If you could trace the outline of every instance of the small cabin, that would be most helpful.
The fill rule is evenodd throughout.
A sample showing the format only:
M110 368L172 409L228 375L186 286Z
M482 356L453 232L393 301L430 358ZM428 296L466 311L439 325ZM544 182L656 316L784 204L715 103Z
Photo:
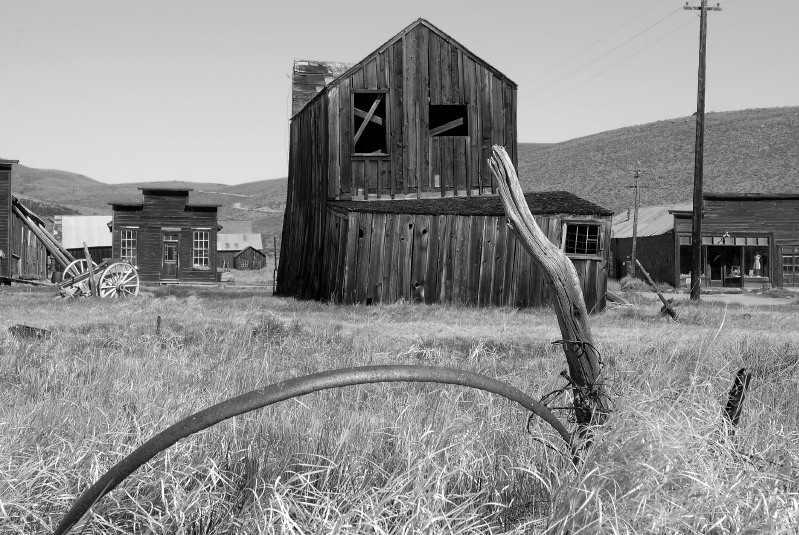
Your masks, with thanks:
M259 270L265 267L266 263L266 254L259 250L251 246L249 246L234 255L233 260L233 268L239 270Z
M543 279L535 270L527 253L508 235L498 191L487 162L494 144L504 146L515 167L517 163L517 83L429 22L420 18L361 60L333 78L340 64L326 70L317 63L311 65L327 80L308 93L308 61L294 68L294 115L291 119L287 197L275 294L365 304L382 301L459 302L484 306L495 304L534 305L544 301ZM595 297L588 310L603 310L611 212L565 192L533 195L527 199L551 240L561 246L581 242L572 255L583 285Z
M176 283L216 283L217 257L216 259L218 226L217 217L218 204L196 203L190 202L190 188L163 188L148 186L137 188L142 191L141 200L109 201L113 211L111 226L113 257L127 259L137 266L140 279L145 282Z

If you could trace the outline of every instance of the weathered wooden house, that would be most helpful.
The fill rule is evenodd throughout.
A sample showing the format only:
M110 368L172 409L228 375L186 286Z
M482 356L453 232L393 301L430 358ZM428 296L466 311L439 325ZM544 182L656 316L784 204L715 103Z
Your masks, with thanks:
M280 295L363 303L404 299L428 302L461 302L478 305L502 304L533 305L543 301L543 280L507 231L500 201L487 162L494 144L504 146L515 166L517 162L516 83L427 21L420 19L323 87L291 118L288 190L276 291ZM527 196L552 242L571 248L591 309L603 309L611 212L569 194L556 192Z
M218 224L217 219L218 204L189 203L189 188L163 188L148 186L139 188L142 192L141 201L117 201L108 203L113 207L112 229L113 257L129 259L137 267L140 279L146 282L177 283L215 283L217 263L216 257Z
M94 262L99 264L104 260L112 257L111 215L92 216L54 215L53 235L72 256L78 258L85 258L84 242Z
M233 263L232 268L240 270L259 270L265 267L266 263L266 255L261 250L257 249L252 246L249 246L244 249L236 253L233 258Z
M703 272L700 282L703 287L719 287L753 289L765 287L799 287L799 194L771 193L734 193L720 194L708 193L703 196L702 242L701 248ZM658 280L685 288L689 287L692 258L692 211L690 207L672 209L673 226L656 236L638 238L637 247L645 251L658 248L665 252L653 264L652 271L659 274ZM619 249L615 256L619 260Z
M0 160L0 279L7 283L12 279L47 279L49 269L57 269L59 265L52 265L48 252L55 246L47 240L54 240L45 227L45 223L14 196L11 191L11 169L16 160Z

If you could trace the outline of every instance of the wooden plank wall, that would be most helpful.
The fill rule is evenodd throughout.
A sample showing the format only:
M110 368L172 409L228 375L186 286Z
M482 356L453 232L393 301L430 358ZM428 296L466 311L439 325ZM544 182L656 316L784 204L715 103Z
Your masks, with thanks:
M672 230L661 235L641 237L637 238L636 249L636 256L655 282L665 282L677 288L675 264L677 260L675 256L675 234ZM617 265L630 260L632 245L632 238L617 238L613 240L613 260ZM616 278L622 278L623 273L616 273Z
M486 162L493 144L504 145L515 165L517 160L516 87L468 52L424 25L418 25L362 61L357 68L328 89L327 94L330 104L327 118L330 134L325 143L329 158L327 172L327 193L329 198L374 198L419 197L432 194L463 195L496 193ZM352 90L387 90L387 155L353 156ZM429 138L429 104L464 104L468 107L469 136ZM311 146L301 143L297 147L318 151L320 146ZM309 106L294 119L312 112Z
M326 200L328 193L327 177L330 160L337 158L329 148L328 124L329 118L329 93L323 93L309 104L292 120L290 129L289 172L287 191L287 202L285 211L276 289L276 294L304 298L318 298L328 289L323 287L324 259L323 249L326 243ZM349 99L339 100L340 105Z
M47 252L44 246L26 224L21 221L16 215L12 214L10 239L11 243L10 252L19 258L15 258L6 251L6 255L11 259L11 276L26 279L47 279Z
M11 269L10 239L12 210L11 205L12 199L10 174L11 168L11 164L0 164L0 196L0 249L4 252L5 258L0 259L0 276L11 277Z
M120 227L137 227L137 263L140 280L147 282L156 282L160 280L163 249L162 227L173 228L180 228L180 232L169 232L179 235L178 266L178 279L182 282L200 282L207 283L216 282L217 254L217 208L185 208L189 199L188 195L158 194L149 194L145 192L143 209L121 209L115 206L112 237L114 257L120 257ZM193 247L193 232L196 228L209 229L209 267L205 269L197 269L192 267Z
M356 212L344 216L331 212L328 216L328 243L324 298L349 304L369 304L402 300L423 303L448 303L478 306L499 306L526 307L544 305L549 299L542 275L533 263L531 257L508 229L505 216L481 216L383 214ZM607 279L607 259L602 261L574 260L589 312L604 311ZM553 243L560 244L560 217L535 216L537 223ZM603 250L607 254L609 242L606 238ZM605 236L611 235L608 220Z

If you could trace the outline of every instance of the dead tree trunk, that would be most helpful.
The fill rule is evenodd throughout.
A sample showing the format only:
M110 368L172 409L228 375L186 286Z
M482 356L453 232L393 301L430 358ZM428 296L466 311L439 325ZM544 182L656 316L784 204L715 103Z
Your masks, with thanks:
M610 408L604 385L600 356L594 345L588 322L588 314L577 274L572 263L563 251L553 244L540 229L533 218L525 199L512 163L503 147L495 145L489 163L493 175L498 184L508 221L520 242L531 255L536 266L544 273L563 339L563 346L573 387L575 417L579 428L578 434L583 434L589 426L603 423Z

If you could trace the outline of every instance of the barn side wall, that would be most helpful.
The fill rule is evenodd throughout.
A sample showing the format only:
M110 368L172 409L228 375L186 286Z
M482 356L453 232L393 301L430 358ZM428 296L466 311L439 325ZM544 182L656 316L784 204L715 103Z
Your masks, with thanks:
M6 253L11 259L11 276L15 278L30 279L47 279L47 252L44 246L33 232L16 214L12 214L10 239L11 243L11 256Z
M661 235L653 236L638 237L636 245L636 256L654 281L668 283L674 287L678 287L676 263L675 234L673 230ZM630 261L632 250L632 238L617 238L613 240L614 260L616 264L616 277L621 278L629 273L629 269L623 267L623 263Z
M290 127L289 171L279 265L275 291L276 295L293 296L301 298L315 298L321 296L324 258L323 252L325 228L328 164L328 95L323 94L306 106L301 113L292 120Z
M353 212L345 216L329 211L328 220L324 297L348 304L404 301L429 303L456 303L477 306L501 306L524 307L545 305L549 298L542 273L534 264L530 255L508 229L505 216L418 215ZM602 223L603 231L602 260L573 259L588 310L594 313L605 309L607 283L607 261L609 248L610 220ZM535 216L536 222L553 243L560 245L563 216ZM583 219L579 216L565 216L568 220Z
M448 195L467 195L497 192L487 162L493 144L504 145L515 166L517 162L516 85L450 40L422 24L414 27L365 59L353 70L328 88L330 136L328 140L328 189L330 198L369 198L416 197L438 193ZM387 155L354 155L353 91L386 91ZM430 136L429 105L465 105L468 111L468 136Z
M0 259L0 276L11 277L11 264L12 259L11 254L10 240L11 234L11 220L12 214L11 201L12 197L11 190L11 164L0 163L0 250L3 251L5 258Z

